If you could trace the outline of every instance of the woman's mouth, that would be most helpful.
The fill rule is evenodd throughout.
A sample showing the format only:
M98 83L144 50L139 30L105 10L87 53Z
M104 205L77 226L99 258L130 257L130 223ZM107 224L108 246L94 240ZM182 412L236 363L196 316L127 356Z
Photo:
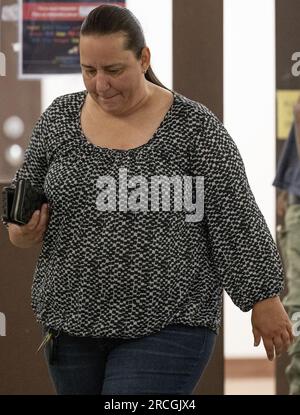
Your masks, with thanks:
M99 97L104 100L109 100L113 98L119 94L115 94L115 95L107 97Z

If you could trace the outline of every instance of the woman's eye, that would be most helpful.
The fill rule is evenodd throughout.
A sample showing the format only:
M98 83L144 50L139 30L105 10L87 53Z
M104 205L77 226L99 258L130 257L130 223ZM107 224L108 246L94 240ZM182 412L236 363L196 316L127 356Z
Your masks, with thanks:
M86 69L85 72L89 77L95 76L97 71L95 70L90 70ZM114 70L107 70L107 73L113 75L115 75L121 72L121 69L116 69Z
M86 70L86 73L90 76L91 76L95 75L96 71L94 70Z
M112 74L116 74L122 71L120 70L122 69L116 69L112 70L109 70L108 73Z

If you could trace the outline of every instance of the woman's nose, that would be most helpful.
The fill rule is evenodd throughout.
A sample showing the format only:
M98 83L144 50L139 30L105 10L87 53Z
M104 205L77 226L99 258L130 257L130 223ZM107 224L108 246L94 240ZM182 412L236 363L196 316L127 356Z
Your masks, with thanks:
M99 73L99 71L96 76L96 88L98 92L100 92L108 90L110 87L110 85L108 81L106 76L102 73Z

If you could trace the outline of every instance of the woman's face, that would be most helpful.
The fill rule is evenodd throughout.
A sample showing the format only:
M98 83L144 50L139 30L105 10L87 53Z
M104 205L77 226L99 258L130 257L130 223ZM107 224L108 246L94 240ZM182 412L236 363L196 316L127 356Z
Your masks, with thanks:
M125 113L135 106L144 96L146 83L143 70L148 68L150 61L150 52L147 47L143 49L141 59L137 60L132 50L124 50L125 36L121 33L115 34L98 36L90 35L80 37L80 61L85 87L95 102L106 112L112 114L120 114Z

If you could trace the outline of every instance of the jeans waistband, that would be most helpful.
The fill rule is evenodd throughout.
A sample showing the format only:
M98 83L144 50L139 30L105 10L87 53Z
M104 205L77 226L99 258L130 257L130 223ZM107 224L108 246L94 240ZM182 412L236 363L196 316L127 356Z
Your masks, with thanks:
M296 204L300 204L300 196L293 194L289 193L288 196L288 203L289 205Z

